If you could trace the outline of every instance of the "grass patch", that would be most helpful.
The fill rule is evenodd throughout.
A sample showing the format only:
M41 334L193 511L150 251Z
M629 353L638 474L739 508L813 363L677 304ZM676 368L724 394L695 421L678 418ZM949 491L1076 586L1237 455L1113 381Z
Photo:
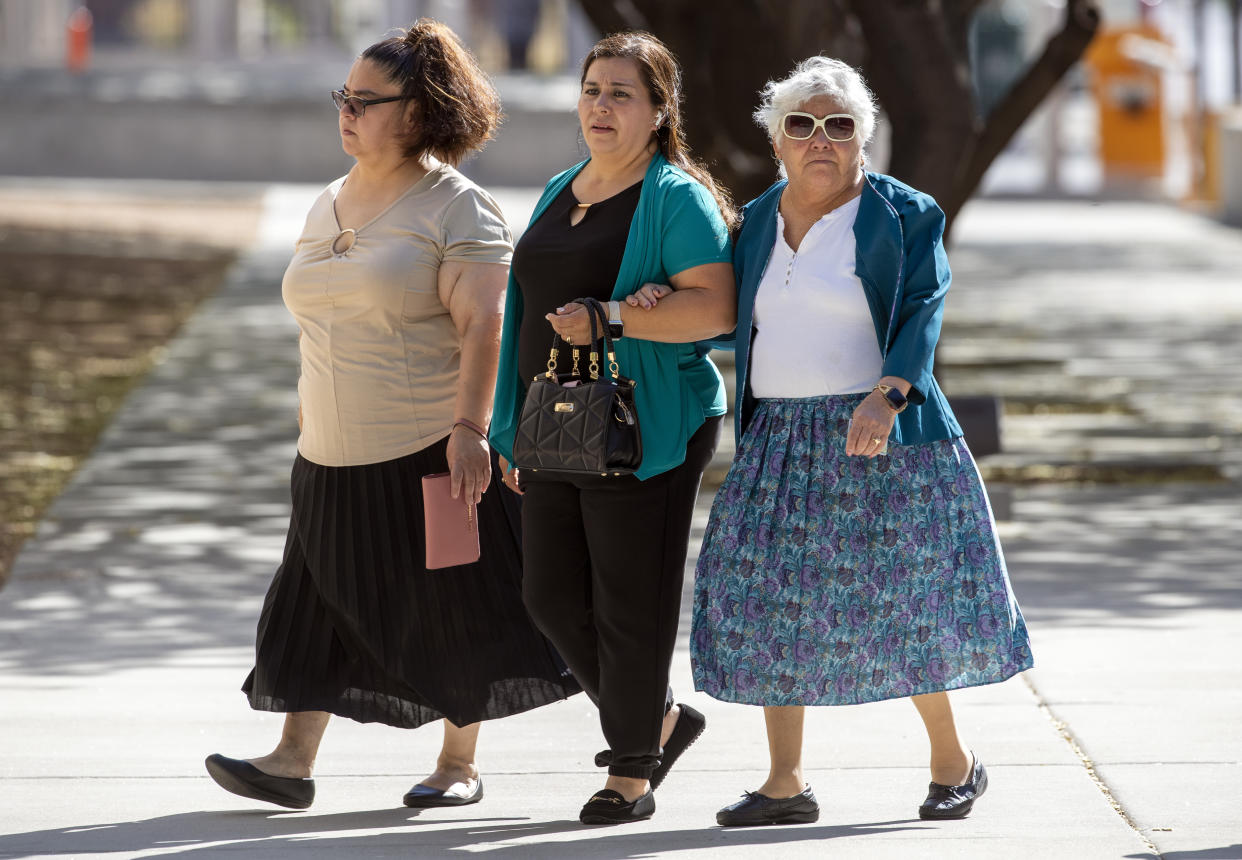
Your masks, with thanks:
M151 237L11 228L0 228L0 587L5 583L18 550L92 448L131 388L157 362L165 345L202 300L218 287L236 254L215 248Z

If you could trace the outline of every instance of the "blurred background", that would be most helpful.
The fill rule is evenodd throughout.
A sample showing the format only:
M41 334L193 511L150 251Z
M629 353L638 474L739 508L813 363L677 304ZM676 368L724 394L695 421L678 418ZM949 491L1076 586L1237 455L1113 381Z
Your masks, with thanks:
M5 117L0 135L0 175L320 182L346 168L325 93L340 84L351 58L390 28L424 16L439 18L459 33L499 83L508 119L497 141L468 168L482 183L540 184L577 153L574 111L576 66L599 32L577 0L87 0L0 0L0 101ZM1221 207L1242 218L1242 205L1226 196L1222 133L1237 122L1230 112L1239 102L1238 0L1103 0L1097 4L1103 22L1085 58L1067 72L988 170L980 190L986 194L1061 195L1141 195ZM975 4L969 28L970 73L979 112L986 117L1047 43L1066 15L1066 0L993 0ZM871 163L884 171L887 157L882 134Z

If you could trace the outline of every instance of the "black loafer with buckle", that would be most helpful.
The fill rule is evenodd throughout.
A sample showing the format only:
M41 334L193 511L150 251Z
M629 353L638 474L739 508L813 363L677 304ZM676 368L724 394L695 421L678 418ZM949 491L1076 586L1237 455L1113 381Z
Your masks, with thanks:
M583 824L610 824L634 822L651 818L656 808L653 791L649 790L634 801L628 803L622 794L610 789L603 789L591 797L581 810L579 818Z
M809 784L801 793L788 798L771 798L757 792L746 792L741 800L718 811L716 816L718 824L732 827L808 823L815 823L819 817L819 805Z
M239 796L275 804L289 809L305 809L311 806L315 795L315 784L312 778L293 778L273 776L263 772L247 761L233 759L217 754L211 754L204 762L210 776L224 789Z
M420 783L412 787L403 797L404 806L412 808L426 808L460 806L479 802L483 796L483 787L481 778L477 778L473 790L466 791L464 783L458 783L446 790L435 789Z
M975 800L986 791L988 784L987 772L981 762L972 754L974 761L971 776L968 782L957 786L947 786L933 782L929 783L929 793L919 809L920 818L926 820L944 820L965 818L971 811Z
M705 729L706 721L704 714L689 706L682 704L675 726L663 751L659 765L649 778L652 790L659 787L683 752L701 736ZM605 749L596 754L594 761L597 767L608 767L612 762L611 750Z

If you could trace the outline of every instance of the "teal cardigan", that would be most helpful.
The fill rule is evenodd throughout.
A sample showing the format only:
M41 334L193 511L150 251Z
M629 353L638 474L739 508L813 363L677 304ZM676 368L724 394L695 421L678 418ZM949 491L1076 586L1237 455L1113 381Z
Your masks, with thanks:
M912 444L960 436L963 432L933 375L934 349L940 333L944 299L952 279L942 240L945 218L933 198L885 175L867 172L853 231L856 239L856 270L868 301L883 360L882 375L896 376L911 382L908 408L898 415L890 439L895 444ZM734 263L738 289L738 323L734 334L711 342L714 347L736 349L736 439L741 440L756 403L748 379L756 294L776 240L776 214L786 181L780 180L742 209L743 222L734 247Z
M670 276L700 264L732 261L728 230L709 191L657 152L646 172L611 299L622 300L647 282L668 284ZM726 414L727 402L721 374L707 357L708 346L691 343L664 343L626 337L615 342L620 374L636 380L635 398L642 434L643 460L635 476L646 479L672 469L684 461L687 441L708 417ZM512 444L529 381L518 378L518 334L524 311L522 294L511 273L508 284L490 440L494 448L512 463ZM549 180L529 222L533 224L587 163L582 162ZM549 343L553 331L548 325Z

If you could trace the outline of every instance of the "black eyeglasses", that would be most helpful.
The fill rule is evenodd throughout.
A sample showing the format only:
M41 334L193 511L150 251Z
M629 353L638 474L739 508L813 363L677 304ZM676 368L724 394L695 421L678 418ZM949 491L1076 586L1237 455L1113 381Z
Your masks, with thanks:
M343 90L331 91L332 100L338 112L343 111L350 117L359 118L364 115L366 107L373 105L402 100L409 98L401 95L369 99L347 95Z

